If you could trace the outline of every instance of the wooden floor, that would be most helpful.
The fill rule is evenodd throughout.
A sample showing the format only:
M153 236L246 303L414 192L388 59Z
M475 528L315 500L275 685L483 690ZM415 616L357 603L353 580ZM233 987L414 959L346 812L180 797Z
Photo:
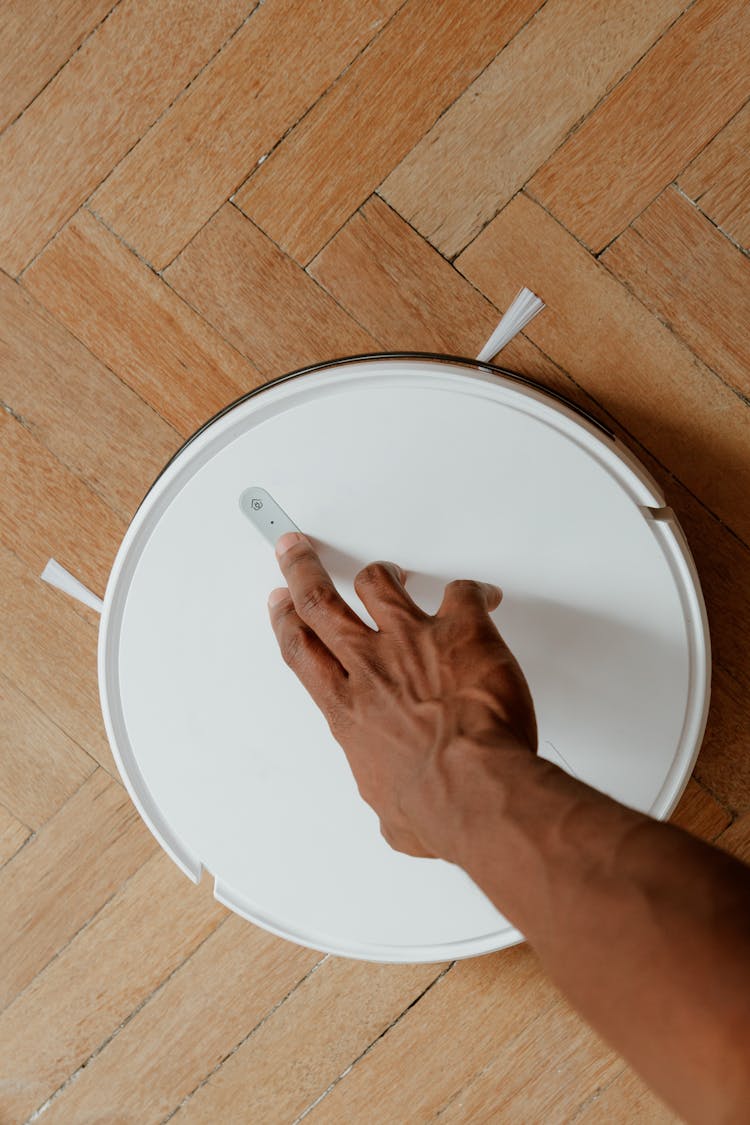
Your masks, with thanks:
M502 355L503 363L566 395L608 424L654 473L686 531L704 585L714 645L713 697L704 748L675 819L750 860L750 426L750 69L748 0L264 0L6 0L0 11L0 290L2 696L0 790L0 1122L277 1123L541 1122L666 1122L674 1119L566 1004L525 946L464 963L392 967L353 962L295 947L233 916L212 899L211 879L194 887L156 845L119 781L100 718L96 678L97 616L38 579L51 554L101 594L117 547L138 502L173 450L223 403L293 367L343 354L405 348L474 355L521 284L529 285L549 306Z

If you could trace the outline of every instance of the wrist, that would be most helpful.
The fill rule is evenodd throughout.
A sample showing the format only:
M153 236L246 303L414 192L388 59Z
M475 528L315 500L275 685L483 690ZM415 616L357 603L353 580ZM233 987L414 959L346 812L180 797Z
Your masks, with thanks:
M461 867L471 875L488 851L489 842L502 828L514 803L524 800L523 791L539 767L546 765L528 746L509 731L493 731L484 736L460 737L444 750L440 766L440 837L437 842L440 857Z
M526 743L500 737L457 747L453 767L456 772L455 807L443 857L461 867L507 917L540 950L554 938L555 920L569 914L589 884L602 885L610 880L614 856L621 853L623 841L631 835L636 825L647 823L649 818L622 805L530 751Z

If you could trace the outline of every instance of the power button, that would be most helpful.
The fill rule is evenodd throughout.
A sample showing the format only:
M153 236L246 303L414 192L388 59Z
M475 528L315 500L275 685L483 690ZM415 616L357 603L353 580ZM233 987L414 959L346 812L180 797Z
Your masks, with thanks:
M256 486L244 489L239 498L239 505L242 512L264 537L273 548L279 536L289 531L301 531L297 527L272 496L265 489Z

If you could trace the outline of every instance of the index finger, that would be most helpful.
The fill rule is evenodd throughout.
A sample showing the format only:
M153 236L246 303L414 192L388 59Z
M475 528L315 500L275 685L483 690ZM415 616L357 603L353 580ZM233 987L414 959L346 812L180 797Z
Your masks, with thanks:
M360 640L373 632L349 606L339 594L331 578L309 540L299 532L287 532L279 538L275 547L277 558L291 595L297 613L348 671L352 662L352 642Z

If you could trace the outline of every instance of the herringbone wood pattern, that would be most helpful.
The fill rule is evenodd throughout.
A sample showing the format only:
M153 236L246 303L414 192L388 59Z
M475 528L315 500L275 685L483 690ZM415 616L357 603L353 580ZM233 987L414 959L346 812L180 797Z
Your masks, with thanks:
M320 1123L503 1122L666 1122L672 1116L560 998L526 946L453 966L377 966L328 957L288 944L232 916L212 899L210 879L193 888L154 843L120 783L99 717L95 662L97 616L38 580L50 553L100 593L119 542L143 493L180 441L226 402L294 366L360 351L412 348L474 355L521 283L539 292L549 307L503 354L503 362L576 400L614 429L655 474L688 534L707 598L715 657L712 706L703 752L675 819L750 859L750 505L750 270L746 246L750 236L750 7L742 0L230 0L7 0L0 12L0 336L2 515L0 542L2 759L0 771L0 1120L69 1122L292 1123L304 1115Z

